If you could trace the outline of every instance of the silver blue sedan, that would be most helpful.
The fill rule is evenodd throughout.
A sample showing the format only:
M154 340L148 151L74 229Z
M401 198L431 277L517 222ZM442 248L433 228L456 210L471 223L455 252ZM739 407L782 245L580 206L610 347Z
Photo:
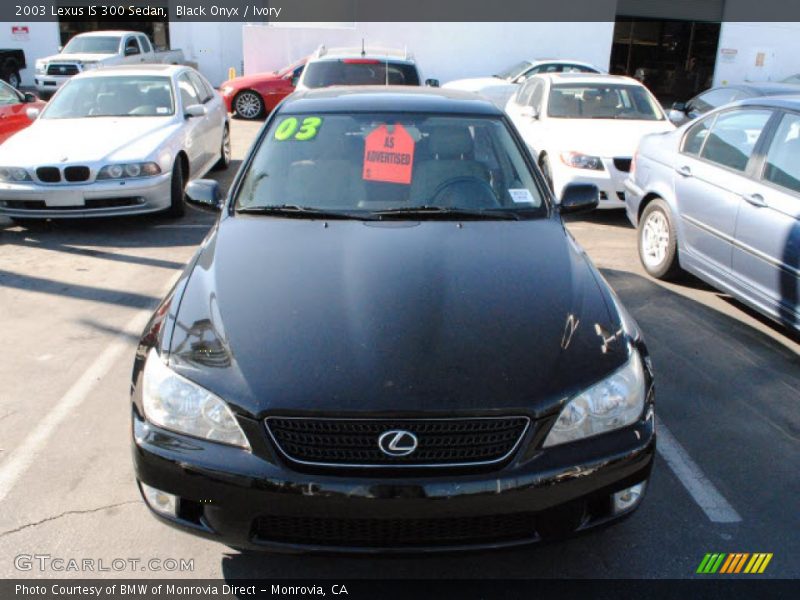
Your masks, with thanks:
M676 278L682 271L687 271L785 325L800 330L800 95L751 99L724 106L669 133L649 135L642 139L626 187L626 206L629 219L638 229L638 243L641 262L649 274L660 279Z

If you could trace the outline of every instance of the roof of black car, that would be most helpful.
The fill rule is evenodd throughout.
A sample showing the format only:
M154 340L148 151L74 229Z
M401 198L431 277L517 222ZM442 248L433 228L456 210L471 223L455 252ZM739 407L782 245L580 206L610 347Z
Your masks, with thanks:
M438 88L409 86L341 86L299 91L288 97L281 107L281 112L295 113L366 112L411 112L453 114L488 115L499 116L503 114L500 108L489 100L471 92Z

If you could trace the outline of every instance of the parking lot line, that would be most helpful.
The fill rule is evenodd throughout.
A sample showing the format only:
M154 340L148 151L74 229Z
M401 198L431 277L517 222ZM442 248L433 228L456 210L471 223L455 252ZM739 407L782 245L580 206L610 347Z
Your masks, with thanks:
M723 523L731 523L743 521L741 517L733 507L716 488L660 419L656 418L658 440L657 445L657 451L665 460L673 472L698 505L712 522Z
M22 476L33 463L39 453L48 442L53 431L84 402L94 388L114 365L121 355L131 347L131 337L137 340L152 313L151 309L141 310L131 319L80 377L47 413L38 424L10 454L0 466L0 502L2 502ZM163 297L171 288L178 275L174 275L158 297Z

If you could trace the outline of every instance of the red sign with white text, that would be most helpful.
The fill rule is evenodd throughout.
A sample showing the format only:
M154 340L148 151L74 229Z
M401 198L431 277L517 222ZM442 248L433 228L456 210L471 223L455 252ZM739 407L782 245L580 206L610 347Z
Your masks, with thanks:
M362 176L364 180L406 184L411 184L415 142L409 133L400 123L390 127L385 124L372 131L365 139L364 163Z

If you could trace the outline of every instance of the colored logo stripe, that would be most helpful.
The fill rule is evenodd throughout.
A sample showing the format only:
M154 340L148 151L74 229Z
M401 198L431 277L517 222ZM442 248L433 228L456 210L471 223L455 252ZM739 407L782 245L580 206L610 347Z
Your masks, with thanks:
M762 574L773 557L773 553L706 553L696 571L699 574L737 574L743 572L747 574Z

